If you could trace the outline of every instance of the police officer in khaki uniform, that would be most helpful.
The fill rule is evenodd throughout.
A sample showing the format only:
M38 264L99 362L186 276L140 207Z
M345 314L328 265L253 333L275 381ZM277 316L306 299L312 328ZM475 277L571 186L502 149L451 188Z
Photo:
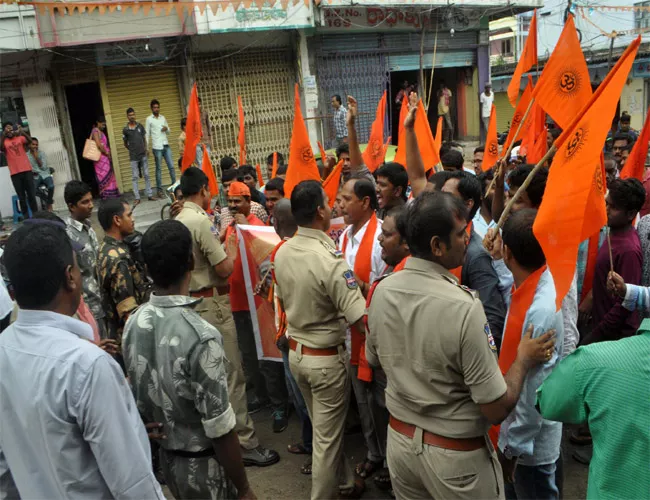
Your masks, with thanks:
M253 422L248 413L244 372L242 366L235 325L230 304L228 278L233 270L233 259L236 249L229 249L228 256L218 241L218 234L212 232L213 225L205 211L209 206L211 198L207 176L198 168L190 167L183 173L180 184L184 200L183 208L175 218L191 230L193 241L194 268L191 274L190 295L204 299L194 308L204 319L217 328L222 335L224 351L230 365L227 373L229 398L236 417L236 429L242 449L243 464L264 466L276 463L279 459L277 452L261 447L255 433Z
M481 303L475 293L459 285L449 270L462 265L467 244L466 209L461 201L446 193L423 193L408 207L398 223L412 253L404 269L383 279L376 287L369 306L366 352L370 365L381 365L387 374L386 405L390 414L387 457L393 488L397 498L505 498L501 467L487 433L490 424L499 424L515 406L527 371L538 362L548 360L546 350L553 347L553 331L531 341L532 328L521 341L515 362L504 378L497 363L496 347Z
M338 497L338 487L345 496L358 494L363 485L355 483L353 473L343 453L344 426L349 400L350 380L347 374L347 357L344 346L347 324L362 324L365 302L352 272L325 231L329 228L331 213L327 197L318 181L304 181L295 187L291 196L291 209L298 228L296 235L281 246L276 252L273 263L277 294L286 313L290 368L304 397L313 426L312 499L329 499Z

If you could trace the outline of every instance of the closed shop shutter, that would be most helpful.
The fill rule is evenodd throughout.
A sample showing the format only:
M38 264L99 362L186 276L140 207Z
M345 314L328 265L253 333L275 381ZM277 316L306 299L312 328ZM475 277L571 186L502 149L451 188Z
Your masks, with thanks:
M320 114L324 117L322 124L326 149L335 146L335 133L331 106L330 101L332 95L340 95L344 102L347 95L354 96L357 100L360 113L358 117L356 126L360 143L367 143L377 105L384 90L389 90L390 76L388 69L388 60L385 55L375 52L343 53L334 53L326 54L321 52L317 54L317 71L320 101ZM388 124L392 121L389 115Z
M494 99L493 103L496 109L497 119L497 132L500 133L504 132L508 127L514 113L514 109L511 105L506 92L494 92Z
M126 109L130 107L134 108L138 122L145 126L146 118L151 114L150 103L152 99L157 99L160 103L162 115L166 118L170 128L169 143L172 150L173 165L176 169L178 178L177 160L179 156L177 139L180 134L180 122L184 114L181 105L176 69L164 67L152 68L127 68L112 67L104 69L107 97L110 110L112 133L112 141L110 145L113 158L113 165L121 192L131 191L131 171L129 154L122 141L122 130L127 122ZM167 167L163 158L161 167L163 185L168 185L171 181ZM149 170L151 182L155 188L155 164L153 155L149 155Z
M279 151L287 158L293 117L293 83L295 79L294 59L288 47L282 47L242 51L235 57L228 57L224 54L212 54L193 57L194 75L204 110L208 112L211 124L212 142L212 162L216 167L223 156L231 156L239 161L237 96L241 96L245 114L247 163L265 165L267 156L274 151ZM266 167L261 170L266 174Z

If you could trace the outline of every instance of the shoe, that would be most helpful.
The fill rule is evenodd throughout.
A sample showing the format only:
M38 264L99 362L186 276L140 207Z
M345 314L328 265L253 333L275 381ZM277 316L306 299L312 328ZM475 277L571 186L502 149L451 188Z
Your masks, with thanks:
M140 204L141 202L141 200L139 199L135 199L133 205L134 208Z
M279 455L275 450L266 449L259 445L258 447L250 450L241 449L243 464L246 466L256 466L263 467L272 465L276 463L281 459Z
M248 414L251 415L257 413L263 409L263 407L259 400L255 399L254 401L250 402L247 404L248 410Z
M273 411L273 432L278 433L282 432L287 429L288 423L288 419L286 411L281 409L277 409Z

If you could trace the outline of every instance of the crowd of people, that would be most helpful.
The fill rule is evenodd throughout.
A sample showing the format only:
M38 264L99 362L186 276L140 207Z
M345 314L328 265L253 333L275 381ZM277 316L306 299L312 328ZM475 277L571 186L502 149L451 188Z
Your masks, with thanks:
M572 441L594 449L578 458L590 464L588 498L646 498L650 493L648 408L650 323L640 321L650 310L650 251L646 189L639 180L617 178L636 136L624 113L618 130L606 141L607 223L601 234L591 289L585 281L588 240L579 255L573 285L557 311L554 281L532 227L544 196L548 168L535 172L516 151L501 167L481 172L483 148L473 151L473 169L465 169L462 148L447 140L440 149L441 166L424 165L414 130L417 99L413 99L405 123L406 165L387 161L372 173L363 163L356 132L357 102L349 97L344 116L347 137L340 139L335 158L322 159L323 179L341 161L342 175L336 199L331 201L319 181L302 181L285 197L286 163L279 152L269 154L266 184L260 189L256 169L226 157L221 160L221 190L214 206L206 173L192 166L181 174L171 219L155 223L143 235L135 232L132 206L116 196L101 201L97 216L104 234L101 242L89 221L94 207L91 188L79 180L65 185L66 219L38 211L7 240L3 260L17 310L3 318L0 340L0 498L84 497L164 498L158 481L165 483L175 498L256 498L244 466L272 466L281 454L260 444L251 414L271 406L273 432L285 431L292 406L301 422L301 442L288 444L287 451L308 457L299 472L311 475L311 498L360 498L369 480L398 498L562 498L563 485L562 424L573 424ZM238 246L236 225L273 226L281 241L269 256L270 273L257 283L255 292L273 302L281 363L259 359ZM157 165L165 158L171 173L166 122L152 101L153 114L142 127L130 108L123 138L130 153L135 193L139 168L147 171L145 136L151 136ZM343 449L347 419L357 412L367 452L361 463L349 465ZM332 217L343 217L347 226L336 244L327 233ZM8 150L31 141L4 128ZM501 231L496 226L507 202L515 200ZM47 165L35 146L31 154L42 169ZM145 193L153 196L147 173Z

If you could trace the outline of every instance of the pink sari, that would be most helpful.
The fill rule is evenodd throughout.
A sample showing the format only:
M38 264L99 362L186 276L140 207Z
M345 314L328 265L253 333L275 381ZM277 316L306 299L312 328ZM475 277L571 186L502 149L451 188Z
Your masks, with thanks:
M100 192L100 197L103 199L120 197L120 193L116 183L115 175L112 169L110 160L107 155L102 154L99 160L93 163ZM105 134L96 127L92 129L93 136L96 130L99 135L101 144L109 152L108 142Z

